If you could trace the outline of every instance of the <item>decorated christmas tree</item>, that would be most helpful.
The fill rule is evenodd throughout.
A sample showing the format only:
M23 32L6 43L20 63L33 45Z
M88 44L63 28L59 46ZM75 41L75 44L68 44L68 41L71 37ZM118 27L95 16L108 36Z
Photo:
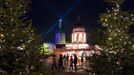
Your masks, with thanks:
M90 66L91 70L89 71L93 74L98 75L133 75L134 73L134 54L134 38L129 35L129 29L131 25L134 25L134 17L133 12L129 11L123 11L120 7L120 5L125 1L123 0L104 0L113 6L109 10L108 8L106 12L100 15L99 23L103 25L106 29L106 31L104 32L106 36L105 44L99 45L101 46L103 50L101 51L100 55L94 54L90 59ZM101 39L101 36L100 37Z
M42 55L41 57L40 51L39 49L42 44L41 38L40 35L37 34L35 29L32 26L32 22L31 20L27 20L28 18L27 16L29 11L32 11L29 9L31 5L31 1L27 0L1 0L0 3L0 75L44 75L44 69L43 63L41 60Z

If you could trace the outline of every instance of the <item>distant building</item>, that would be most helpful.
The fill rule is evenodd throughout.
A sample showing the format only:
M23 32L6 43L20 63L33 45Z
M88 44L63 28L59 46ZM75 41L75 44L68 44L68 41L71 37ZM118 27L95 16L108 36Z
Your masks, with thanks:
M60 18L58 28L55 34L55 42L56 48L61 48L65 47L66 41L65 42L66 37L65 39L65 33L63 32L62 25L62 20Z
M86 31L83 24L79 23L79 22L73 26L72 31L72 33L71 37L70 35L71 39L70 38L71 42L66 44L65 41L65 35L61 29L61 19L59 22L59 27L58 31L60 32L56 32L55 38L56 44L57 47L54 49L54 53L57 55L61 54L66 55L68 54L70 56L76 54L77 54L78 58L82 57L80 56L83 55L88 56L93 54L91 53L94 53L95 46L89 46L87 43L87 36Z
M89 47L89 46L86 42L86 37L87 39L86 34L86 32L84 26L82 24L78 23L79 24L74 25L72 33L72 43L66 45L66 48L69 49L88 49Z
M56 43L52 44L56 46L53 46L53 53L55 53L57 55L61 54L66 55L68 54L70 56L76 54L77 54L78 58L82 57L81 56L81 55L88 56L92 55L94 53L99 53L99 51L101 48L100 49L98 45L92 46L88 45L87 42L87 36L86 31L83 24L79 23L79 22L73 26L72 30L72 34L71 37L70 35L71 39L70 38L71 42L67 44L66 42L65 33L63 32L62 25L62 21L60 18L58 28L55 34L55 42Z

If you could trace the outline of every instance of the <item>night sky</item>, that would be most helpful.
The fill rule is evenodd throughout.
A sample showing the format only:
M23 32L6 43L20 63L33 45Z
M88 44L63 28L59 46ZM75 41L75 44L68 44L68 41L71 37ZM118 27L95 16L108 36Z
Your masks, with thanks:
M51 42L52 42L54 38L54 34L58 26L58 20L61 18L63 21L62 27L63 27L65 34L66 32L66 37L69 42L71 37L72 27L73 25L77 24L77 16L80 16L80 23L82 23L85 27L87 32L90 33L90 31L96 28L97 28L101 27L97 24L97 19L98 19L100 14L104 12L105 12L105 10L109 5L101 0L33 0L33 4L32 7L33 11L32 15L34 27L37 29L44 39L44 41ZM130 10L134 9L134 0L126 0L124 4L122 6L123 9L125 10L132 9Z

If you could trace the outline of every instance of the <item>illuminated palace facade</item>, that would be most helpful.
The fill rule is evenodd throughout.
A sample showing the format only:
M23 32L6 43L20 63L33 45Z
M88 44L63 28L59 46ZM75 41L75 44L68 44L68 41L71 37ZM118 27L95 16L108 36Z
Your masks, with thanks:
M81 57L82 54L84 54L88 56L89 56L93 53L99 51L98 49L100 48L97 46L90 46L88 45L86 39L87 41L87 36L86 31L83 25L79 23L78 22L75 26L74 24L71 37L71 43L66 43L65 38L65 34L62 30L62 28L61 24L62 20L59 20L59 25L58 32L55 33L55 44L56 46L54 50L54 53L57 55L61 54L66 55L68 54L70 56L74 54L77 54L78 57Z
M89 47L88 43L87 45L86 42L86 32L84 26L81 24L80 23L76 24L73 28L72 35L71 39L72 37L72 43L71 44L67 44L66 47L68 49L88 49Z

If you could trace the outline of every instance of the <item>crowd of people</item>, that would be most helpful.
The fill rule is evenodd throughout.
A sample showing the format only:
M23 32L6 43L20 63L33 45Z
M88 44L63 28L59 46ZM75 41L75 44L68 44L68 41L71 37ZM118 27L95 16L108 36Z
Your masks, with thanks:
M57 56L54 54L53 53L52 60L52 70L65 70L65 68L71 71L76 71L77 70L77 66L78 58L76 54L75 54L71 56L67 55L69 54L65 55L60 54L58 58L57 58ZM84 61L83 56L83 54L81 57L81 65L83 65L83 59ZM58 63L57 60L57 59L58 59Z

